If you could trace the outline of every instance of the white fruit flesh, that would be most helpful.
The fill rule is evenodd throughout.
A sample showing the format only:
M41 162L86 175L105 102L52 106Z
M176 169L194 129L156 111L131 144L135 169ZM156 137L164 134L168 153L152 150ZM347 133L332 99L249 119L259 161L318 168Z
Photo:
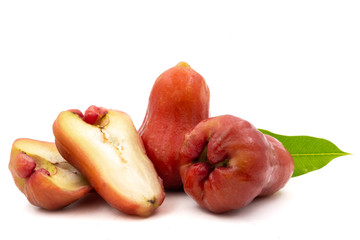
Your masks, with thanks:
M47 170L50 174L49 179L60 188L66 191L73 191L77 190L83 186L88 185L88 182L80 172L68 163L65 159L61 157L56 148L55 144L51 143L45 142L34 141L30 139L20 139L15 143L14 147L30 156L34 160L36 164L36 170L43 168Z

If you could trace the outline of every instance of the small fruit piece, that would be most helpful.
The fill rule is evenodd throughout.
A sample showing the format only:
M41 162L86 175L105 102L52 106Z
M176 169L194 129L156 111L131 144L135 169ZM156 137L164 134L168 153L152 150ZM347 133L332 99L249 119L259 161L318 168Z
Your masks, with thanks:
M181 62L174 67L169 69L160 75L155 82L151 91L148 104L147 112L139 132L142 138L147 154L153 163L159 175L163 179L165 189L181 189L182 185L179 170L179 153L185 137L185 133L191 129L202 120L209 117L209 89L203 77L195 71L185 62Z
M30 176L33 173L36 166L36 164L34 160L28 155L24 153L19 153L16 157L16 159L14 165L14 169L17 174L20 178L26 178Z
M181 166L180 170L185 192L190 196L201 206L206 209L215 213L221 213L234 209L238 209L243 207L250 203L255 197L269 195L274 193L283 187L290 178L294 169L294 163L291 156L281 143L269 136L263 134L247 121L230 115L216 117L207 119L201 122L192 130L187 134L185 140L181 153Z
M18 139L13 143L9 165L9 169L18 188L27 198L31 204L50 210L56 210L64 207L79 199L92 189L84 177L73 167L62 158L58 152L54 143L40 141L29 139Z
M98 107L93 105L89 107L85 112L83 119L86 123L93 125L101 122L101 120L105 115L107 113L107 109L106 109L102 107ZM79 115L80 117L82 116L80 115ZM78 111L80 111L79 109Z
M97 192L113 207L128 214L133 214L141 216L149 216L163 202L165 195L161 179L158 176L152 163L146 155L141 139L136 130L130 117L124 112L91 106L86 112L83 119L78 114L73 111L65 111L60 113L53 125L56 145L61 155L83 173Z

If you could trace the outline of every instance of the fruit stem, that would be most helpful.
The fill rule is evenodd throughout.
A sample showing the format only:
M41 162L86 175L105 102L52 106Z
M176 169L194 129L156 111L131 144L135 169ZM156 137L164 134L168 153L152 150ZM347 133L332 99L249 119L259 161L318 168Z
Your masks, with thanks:
M210 164L212 168L223 167L227 167L229 162L229 158L224 159L226 160L220 161L216 163L215 164L210 162L207 157L207 145L206 145L201 154L199 157L200 158L195 159L194 163L199 162L204 162Z
M195 159L194 163L195 162L205 162L209 163L207 156L207 147L206 145L202 152L199 158Z
M179 62L176 66L188 68L190 68L190 65L187 63L183 61Z

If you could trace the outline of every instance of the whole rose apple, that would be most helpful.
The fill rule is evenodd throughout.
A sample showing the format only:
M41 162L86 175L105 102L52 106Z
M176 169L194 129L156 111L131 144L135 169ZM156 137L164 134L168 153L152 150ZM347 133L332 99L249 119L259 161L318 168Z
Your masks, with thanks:
M185 133L191 129L202 120L209 117L209 89L203 77L184 62L181 62L175 66L169 69L160 75L155 82L151 91L146 115L140 128L139 133L142 139L148 156L153 163L167 190L171 189L173 190L182 188L182 184L179 171L179 153L185 137Z
M240 118L229 115L224 115L204 120L186 135L184 144L180 154L181 160L180 172L185 192L190 196L202 207L214 213L222 213L234 209L238 209L248 205L256 196L266 196L274 193L283 187L291 177L294 169L294 162L289 152L284 148L282 144L273 138L260 132L250 123Z

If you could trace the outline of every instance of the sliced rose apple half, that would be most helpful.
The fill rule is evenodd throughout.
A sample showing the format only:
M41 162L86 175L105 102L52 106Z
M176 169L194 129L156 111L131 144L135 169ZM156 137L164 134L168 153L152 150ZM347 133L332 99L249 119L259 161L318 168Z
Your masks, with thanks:
M13 142L9 165L9 169L12 175L16 185L19 189L27 198L31 204L49 210L54 210L62 208L77 200L89 192L91 188L87 181L81 173L62 158L57 149L54 143L40 141L29 139L18 139Z
M84 115L78 110L74 110L64 111L60 113L53 126L56 145L61 155L84 174L96 191L113 207L125 213L143 216L149 216L163 202L165 195L162 183L152 163L147 156L142 141L136 130L130 117L124 112L91 106L86 111Z

